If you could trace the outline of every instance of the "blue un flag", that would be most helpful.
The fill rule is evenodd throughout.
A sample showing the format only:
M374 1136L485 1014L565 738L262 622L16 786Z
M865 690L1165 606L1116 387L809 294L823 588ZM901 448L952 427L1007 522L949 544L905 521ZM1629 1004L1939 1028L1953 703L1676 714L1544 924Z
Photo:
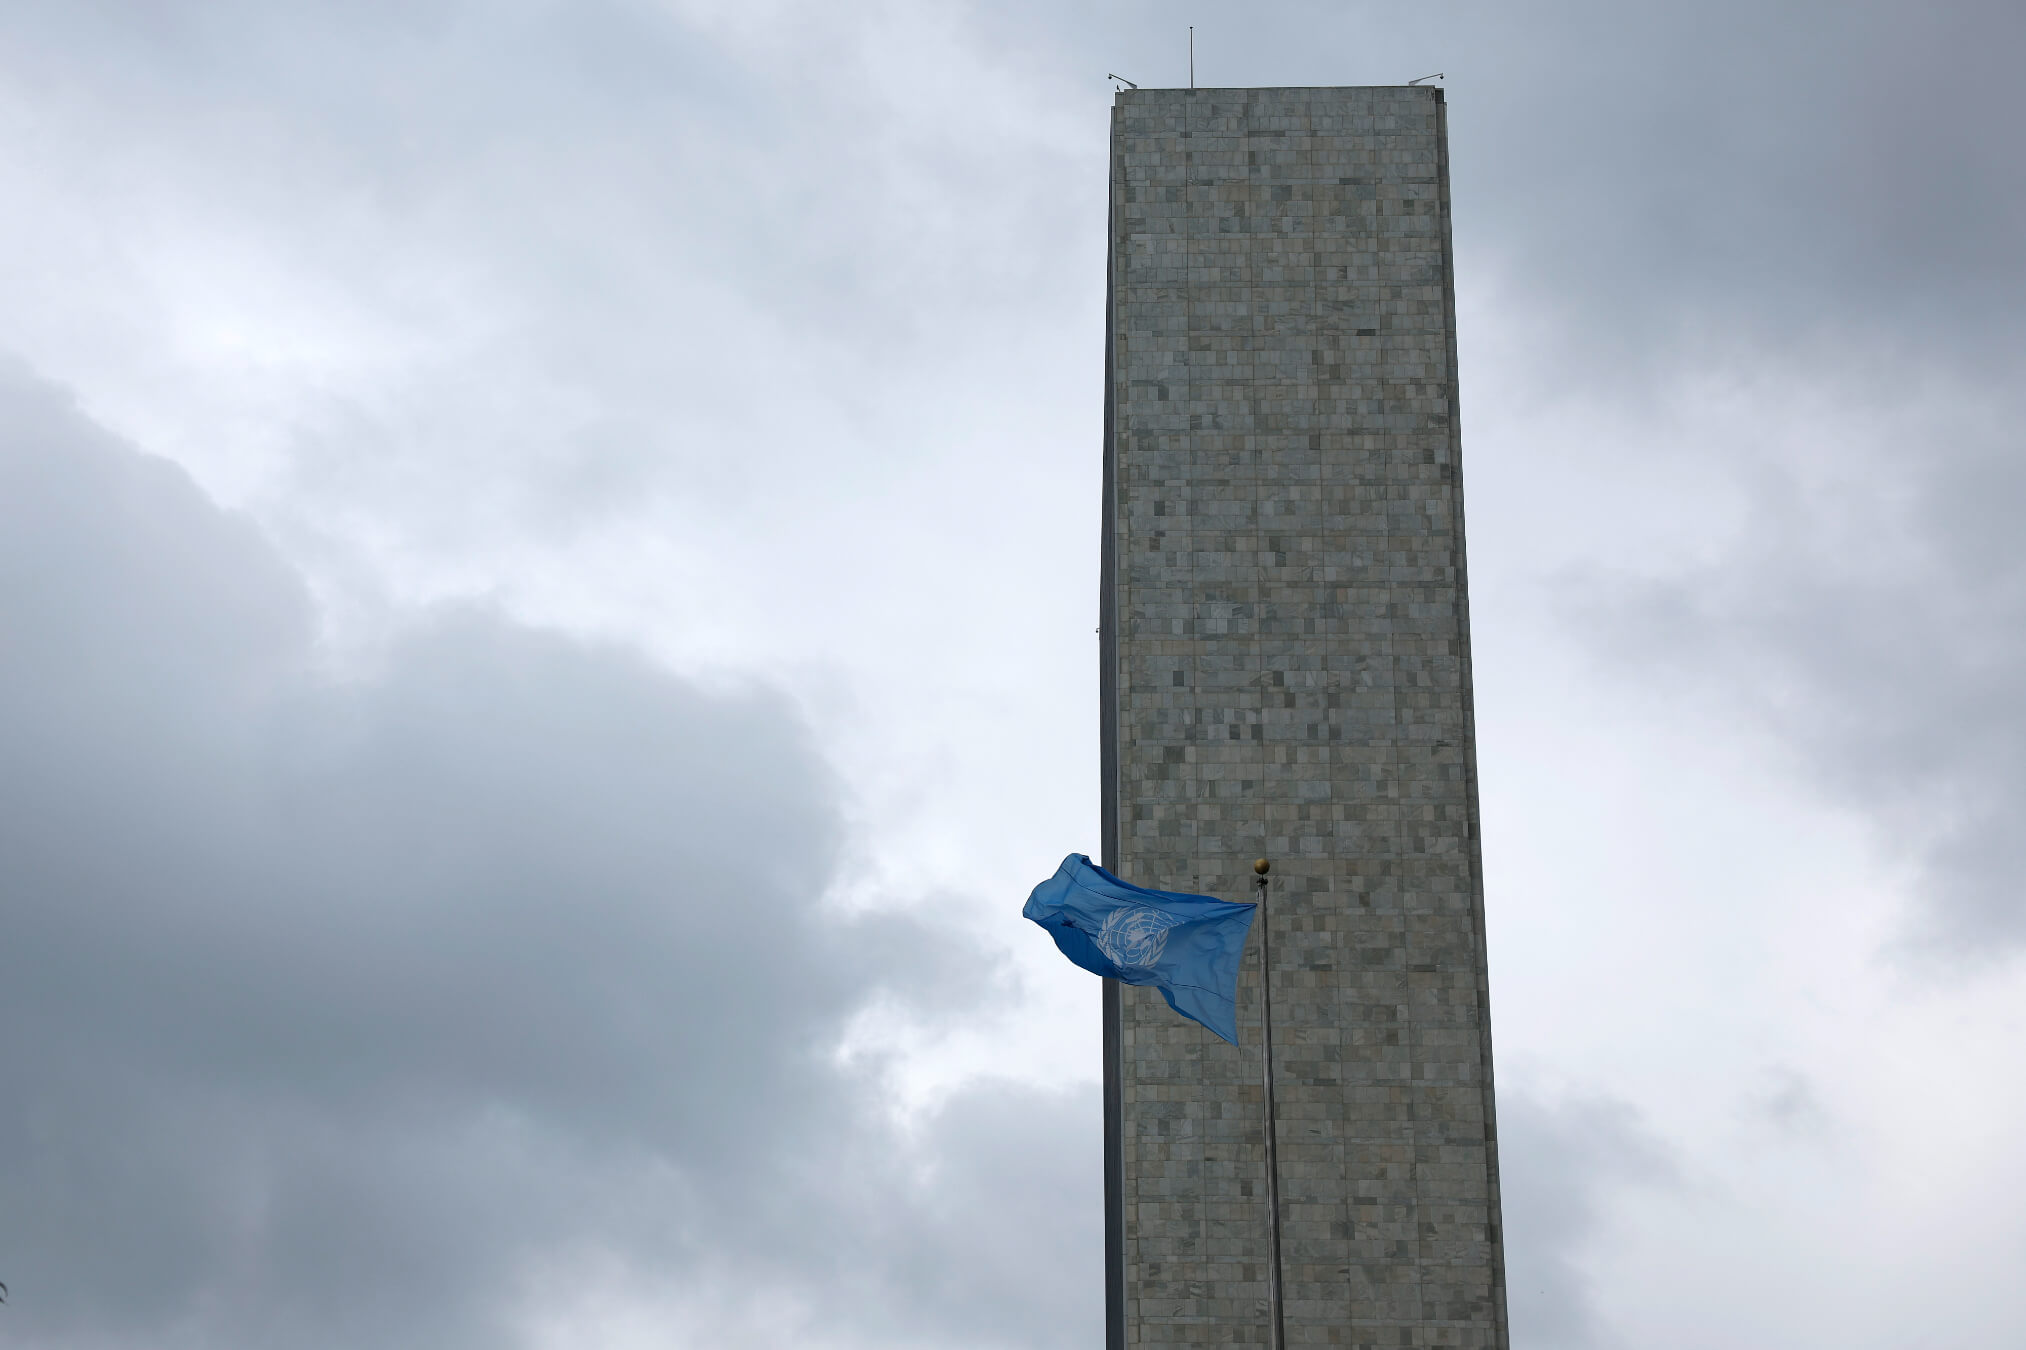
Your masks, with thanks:
M1035 888L1023 909L1024 916L1048 930L1061 951L1076 965L1104 977L1158 988L1171 1008L1236 1045L1236 989L1241 956L1257 906L1205 896L1145 889L1122 881L1080 854L1070 854L1051 878Z

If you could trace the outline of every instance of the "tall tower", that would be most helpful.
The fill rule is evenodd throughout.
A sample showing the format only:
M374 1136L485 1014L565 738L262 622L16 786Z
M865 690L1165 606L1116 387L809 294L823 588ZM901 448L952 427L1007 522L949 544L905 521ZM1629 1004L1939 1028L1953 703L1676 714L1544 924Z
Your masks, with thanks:
M1126 90L1112 110L1106 368L1102 662L1105 862L1135 884L1248 899L1251 860L1272 858L1272 975L1288 1344L1505 1350L1507 1335L1489 1028L1459 452L1445 107L1438 87ZM1105 984L1108 1347L1264 1345L1267 1284L1258 1044L1260 982L1254 943L1240 992L1241 1049L1172 1014L1152 989Z

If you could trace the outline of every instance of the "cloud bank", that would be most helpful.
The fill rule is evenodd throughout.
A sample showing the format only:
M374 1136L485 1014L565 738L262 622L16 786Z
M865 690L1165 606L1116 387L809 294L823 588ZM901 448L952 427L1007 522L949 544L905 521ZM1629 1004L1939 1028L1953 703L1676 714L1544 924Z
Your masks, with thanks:
M876 1000L947 1019L1005 993L997 963L964 938L898 917L845 917L822 903L841 847L840 787L790 705L762 687L706 692L619 648L590 646L470 608L430 614L385 649L372 672L339 679L322 670L306 587L247 520L218 510L178 468L127 448L14 368L0 388L0 852L9 859L1 903L0 1043L10 1082L0 1106L0 1258L14 1293L7 1329L30 1345L501 1345L568 1336L641 1304L686 1307L694 1344L935 1344L960 1325L967 1344L1037 1344L1090 1324L1097 1164L1092 1100L984 1083L912 1125L891 1118L875 1064L839 1058L848 1021Z

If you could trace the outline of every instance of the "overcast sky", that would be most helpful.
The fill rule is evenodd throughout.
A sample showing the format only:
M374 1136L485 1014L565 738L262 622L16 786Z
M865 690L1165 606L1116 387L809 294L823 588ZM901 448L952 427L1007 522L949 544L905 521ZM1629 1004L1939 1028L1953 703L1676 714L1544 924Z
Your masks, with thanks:
M1017 915L1027 889L1097 837L1095 613L1107 74L1182 84L1191 22L1201 85L1372 84L1444 72L1448 84L1492 988L1515 1347L1983 1349L2026 1339L2026 549L2016 522L2026 502L2026 11L2014 4L1008 5L710 0L131 4L29 0L0 11L0 1273L0 1345L60 1349L1092 1346L1101 1334L1097 987Z

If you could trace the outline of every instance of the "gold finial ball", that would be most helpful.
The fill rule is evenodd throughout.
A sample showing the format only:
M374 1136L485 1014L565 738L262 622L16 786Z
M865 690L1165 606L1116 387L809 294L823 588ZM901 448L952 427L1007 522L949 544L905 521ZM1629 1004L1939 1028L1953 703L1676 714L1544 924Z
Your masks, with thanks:
M1255 861L1253 865L1253 869L1257 875L1265 876L1270 870L1271 865L1268 859L1264 858L1260 858Z

